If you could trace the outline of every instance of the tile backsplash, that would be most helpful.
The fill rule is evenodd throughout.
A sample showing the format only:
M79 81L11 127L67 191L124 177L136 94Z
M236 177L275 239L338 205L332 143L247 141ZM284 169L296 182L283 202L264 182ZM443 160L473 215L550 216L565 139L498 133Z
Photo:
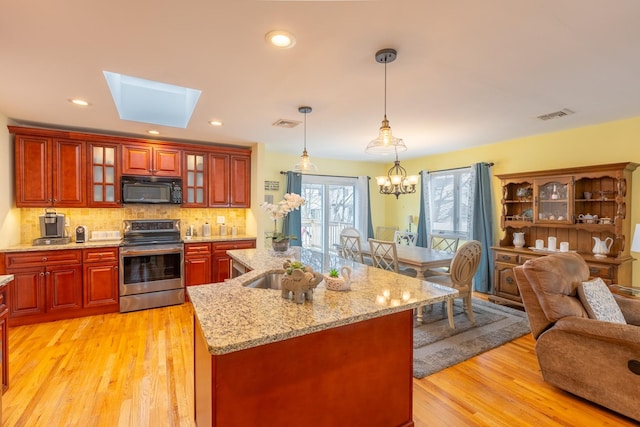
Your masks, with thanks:
M203 223L208 222L211 226L212 235L218 234L217 216L225 216L225 224L229 227L236 225L239 234L244 234L246 230L246 209L242 208L182 208L178 206L164 205L155 206L151 205L130 205L122 208L55 208L56 212L66 215L69 220L72 239L75 238L75 228L79 225L86 225L90 236L92 231L123 231L123 219L181 219L182 236L192 223L199 236L201 235ZM45 213L45 208L21 208L21 243L26 244L41 236L39 222L39 217Z

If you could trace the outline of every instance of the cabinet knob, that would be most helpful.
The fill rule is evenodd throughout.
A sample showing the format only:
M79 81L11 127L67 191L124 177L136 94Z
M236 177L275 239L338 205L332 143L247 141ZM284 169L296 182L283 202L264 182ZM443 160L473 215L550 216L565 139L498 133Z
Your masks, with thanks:
M596 274L600 272L600 269L596 267L590 267L589 270L591 274Z
M47 272L45 273L47 277L48 276L50 275L50 272Z
M506 281L508 284L513 284L514 280L512 277L508 277L507 276Z
M42 260L44 262L45 262L49 259L47 257L43 257Z
M45 274L44 272L40 272L39 274L42 278Z
M503 260L509 260L510 258L511 257L507 255L503 255L501 256Z

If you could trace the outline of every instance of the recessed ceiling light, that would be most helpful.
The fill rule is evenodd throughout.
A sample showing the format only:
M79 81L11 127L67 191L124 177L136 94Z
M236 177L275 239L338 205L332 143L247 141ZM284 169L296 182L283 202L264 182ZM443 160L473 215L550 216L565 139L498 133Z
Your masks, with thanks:
M69 99L69 103L70 102L75 105L85 107L90 105L91 104L87 101L79 98L75 98L73 99Z
M210 125L218 127L223 125L223 122L219 120L213 119L209 121L209 123Z
M285 49L293 47L296 43L295 36L291 33L287 31L283 30L274 30L266 34L265 38L267 42L276 47L280 48Z
M155 130L148 130L147 133L154 135L159 135L160 133L159 131Z

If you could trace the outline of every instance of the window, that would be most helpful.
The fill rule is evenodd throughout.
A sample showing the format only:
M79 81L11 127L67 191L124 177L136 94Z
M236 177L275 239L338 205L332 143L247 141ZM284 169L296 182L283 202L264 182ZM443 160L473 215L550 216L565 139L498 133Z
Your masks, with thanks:
M426 176L428 180L428 198L430 225L431 234L444 234L458 237L463 240L470 240L471 236L472 201L472 168L467 168L458 169L428 173Z
M363 201L367 193L360 190L359 178L309 175L302 175L302 196L306 202L301 208L301 226L302 247L324 253L335 252L341 230L347 227L355 227L366 231L366 212L365 207L369 205Z

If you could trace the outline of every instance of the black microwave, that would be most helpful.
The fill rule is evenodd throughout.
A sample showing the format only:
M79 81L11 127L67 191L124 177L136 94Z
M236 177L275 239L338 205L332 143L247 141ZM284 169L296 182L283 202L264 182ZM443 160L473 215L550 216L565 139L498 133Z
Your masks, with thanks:
M121 193L123 203L149 204L182 204L182 180L178 178L150 177L133 176L121 176Z

